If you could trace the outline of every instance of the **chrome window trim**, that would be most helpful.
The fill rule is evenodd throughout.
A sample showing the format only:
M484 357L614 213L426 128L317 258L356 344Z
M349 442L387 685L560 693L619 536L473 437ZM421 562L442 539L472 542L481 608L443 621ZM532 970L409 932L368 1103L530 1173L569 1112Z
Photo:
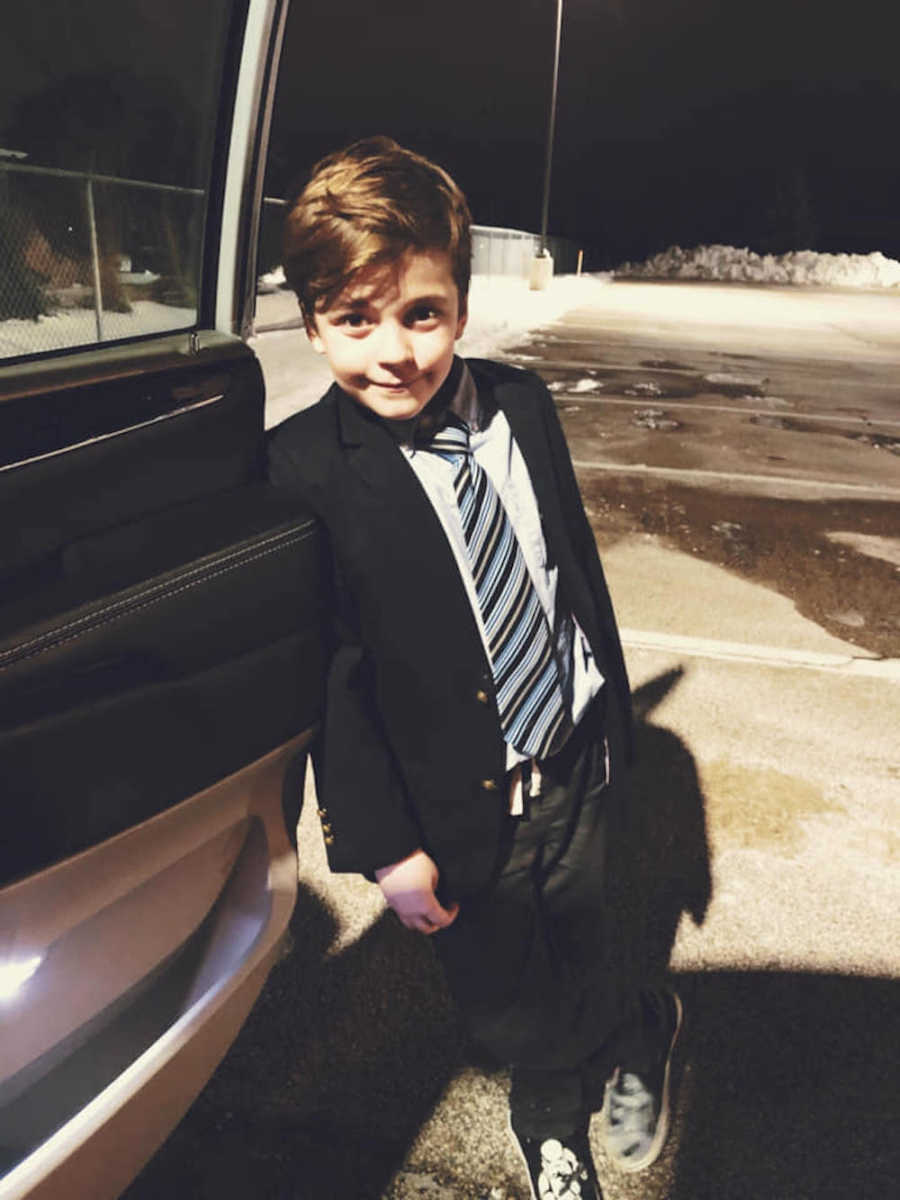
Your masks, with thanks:
M0 475L4 472L56 457L92 445L98 444L136 431L152 425L219 402L224 399L224 392L167 412L121 429L100 435L25 459L6 464L0 465Z
M263 169L267 150L278 69L289 0L250 0L245 28L227 164L220 229L215 308L215 329L245 337L249 335L255 293L258 223L262 199Z

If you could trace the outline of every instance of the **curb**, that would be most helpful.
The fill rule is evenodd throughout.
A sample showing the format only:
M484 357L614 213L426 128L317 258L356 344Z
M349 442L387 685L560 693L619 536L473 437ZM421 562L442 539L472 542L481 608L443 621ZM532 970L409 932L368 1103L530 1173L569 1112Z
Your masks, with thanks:
M900 683L900 658L883 659L727 641L659 632L621 629L620 636L624 645L635 649L667 652L703 658L784 668L795 668L828 672L895 683Z

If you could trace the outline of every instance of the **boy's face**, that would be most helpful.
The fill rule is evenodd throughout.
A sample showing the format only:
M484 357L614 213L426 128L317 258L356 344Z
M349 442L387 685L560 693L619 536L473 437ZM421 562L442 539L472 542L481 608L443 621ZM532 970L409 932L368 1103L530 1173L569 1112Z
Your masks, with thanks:
M314 327L308 332L314 348L325 356L340 387L362 405L387 419L408 419L419 414L443 384L451 369L455 342L465 329L466 313L461 310L449 257L444 251L409 251L391 265L358 272L330 306L314 314Z

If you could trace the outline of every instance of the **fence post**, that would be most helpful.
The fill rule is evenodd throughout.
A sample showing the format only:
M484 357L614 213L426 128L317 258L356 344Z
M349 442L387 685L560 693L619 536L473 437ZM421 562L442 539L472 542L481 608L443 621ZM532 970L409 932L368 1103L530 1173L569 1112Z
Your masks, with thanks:
M98 341L104 341L101 286L98 245L92 184L92 180L89 175L86 179L86 204L90 236L96 324Z

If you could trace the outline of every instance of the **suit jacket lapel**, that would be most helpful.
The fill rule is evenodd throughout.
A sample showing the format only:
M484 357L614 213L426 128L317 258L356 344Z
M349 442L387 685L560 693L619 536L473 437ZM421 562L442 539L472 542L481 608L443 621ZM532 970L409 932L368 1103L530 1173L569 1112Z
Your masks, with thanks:
M390 434L370 412L333 384L337 409L339 436L346 453L348 463L373 491L373 499L377 497L388 503L396 502L392 494L401 483L398 477L403 474L395 469L402 464Z
M376 525L390 535L390 562L385 564L396 586L413 586L434 593L433 602L436 621L445 615L454 595L469 610L468 601L452 551L440 522L424 489L388 430L370 412L336 388L339 433L349 467L365 485L368 514L362 517L374 531Z

